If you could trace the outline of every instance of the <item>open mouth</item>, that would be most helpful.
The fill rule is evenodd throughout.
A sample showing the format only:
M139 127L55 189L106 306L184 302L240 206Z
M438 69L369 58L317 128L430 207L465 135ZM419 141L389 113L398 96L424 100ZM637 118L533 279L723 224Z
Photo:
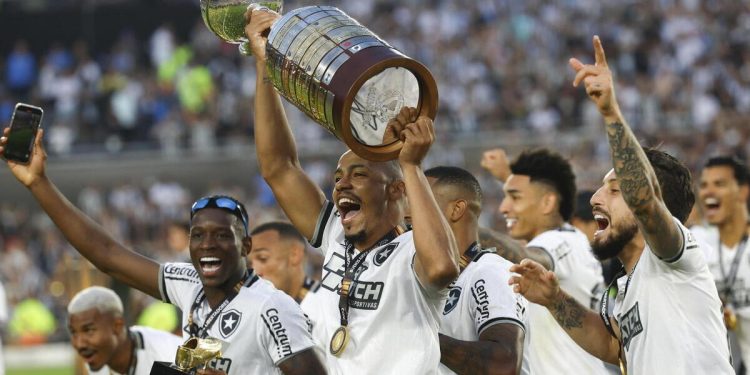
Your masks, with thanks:
M89 349L82 349L78 351L79 354L85 362L90 363L92 362L96 353L96 351Z
M603 215L599 214L594 214L594 218L597 224L597 230L595 234L598 234L602 232L608 228L610 223L608 218Z
M199 261L202 273L207 276L211 276L215 274L221 267L222 263L220 259L215 257L202 257Z
M513 218L508 218L506 217L505 219L506 223L506 227L509 231L510 230L514 227L517 222L517 219Z
M713 197L709 197L704 200L704 205L706 210L706 214L713 214L721 207L719 199Z
M341 215L343 225L352 221L360 212L361 204L352 198L345 197L339 199L337 203L338 209Z

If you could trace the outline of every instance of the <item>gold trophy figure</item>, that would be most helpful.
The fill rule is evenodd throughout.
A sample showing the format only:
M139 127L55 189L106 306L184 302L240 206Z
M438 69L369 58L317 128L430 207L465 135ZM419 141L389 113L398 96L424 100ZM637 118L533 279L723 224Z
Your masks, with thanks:
M196 370L205 367L211 360L221 358L222 341L214 338L201 339L192 337L177 349L175 363L171 364L163 362L155 362L150 373L152 375L174 375L195 374Z
M202 16L207 27L219 37L226 42L239 45L239 51L244 55L252 55L245 33L245 14L249 8L253 7L260 8L265 8L281 14L283 6L283 0L263 1L233 0L201 0L200 3Z

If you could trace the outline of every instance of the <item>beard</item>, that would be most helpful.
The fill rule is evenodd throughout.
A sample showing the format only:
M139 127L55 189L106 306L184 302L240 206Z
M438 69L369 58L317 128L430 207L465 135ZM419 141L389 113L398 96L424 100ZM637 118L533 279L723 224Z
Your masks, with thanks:
M351 234L345 234L345 240L354 245L365 241L366 239L366 234L365 230L361 230L361 231Z
M616 257L630 241L634 238L638 231L637 223L626 223L620 229L619 227L616 233L612 229L609 237L601 240L594 238L591 243L592 250L596 258L600 261Z

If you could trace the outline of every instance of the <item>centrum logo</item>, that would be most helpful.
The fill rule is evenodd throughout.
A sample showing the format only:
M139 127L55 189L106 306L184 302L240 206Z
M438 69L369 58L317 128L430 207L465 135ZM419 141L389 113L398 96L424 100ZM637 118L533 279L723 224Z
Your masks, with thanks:
M292 354L292 350L289 338L279 316L279 312L276 308L271 308L261 315L264 322L272 336L276 345L276 347L278 358L282 358Z

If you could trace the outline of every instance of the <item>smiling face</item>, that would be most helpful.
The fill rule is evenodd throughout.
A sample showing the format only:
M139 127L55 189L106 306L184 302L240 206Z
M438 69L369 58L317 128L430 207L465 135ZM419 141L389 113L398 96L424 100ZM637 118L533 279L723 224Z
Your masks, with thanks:
M728 166L719 165L705 168L704 168L701 174L699 194L700 203L703 210L704 216L708 223L712 225L720 225L727 221L735 215L738 209L742 209L747 200L747 186L740 186L735 178L733 169Z
M232 287L246 273L246 265L245 256L250 243L249 239L243 244L244 231L240 220L230 212L216 208L205 208L195 213L191 223L189 248L191 259L205 287L216 288Z
M116 318L109 314L99 312L99 310L94 308L75 314L70 314L68 321L68 326L71 337L71 343L74 348L91 369L95 371L99 370L110 361L119 345L124 327L124 322L122 318Z
M550 193L548 189L540 183L532 182L529 176L512 174L507 180L503 188L505 195L500 206L500 211L505 217L508 233L511 236L515 239L530 241L540 233L545 230L541 219L544 214L543 199L545 195Z
M395 191L398 181L393 181L386 173L387 166L383 163L376 163L361 158L350 151L341 156L335 175L335 184L332 197L341 216L341 220L346 238L355 245L363 245L379 239L374 237L384 235L397 224L403 221L404 213L399 211L400 205L394 201L400 199L402 195Z
M613 169L604 178L602 187L592 196L591 201L593 212L598 227L591 244L595 255L600 259L607 259L618 255L625 245L631 241L638 232L638 228L635 217L627 205L622 195Z

